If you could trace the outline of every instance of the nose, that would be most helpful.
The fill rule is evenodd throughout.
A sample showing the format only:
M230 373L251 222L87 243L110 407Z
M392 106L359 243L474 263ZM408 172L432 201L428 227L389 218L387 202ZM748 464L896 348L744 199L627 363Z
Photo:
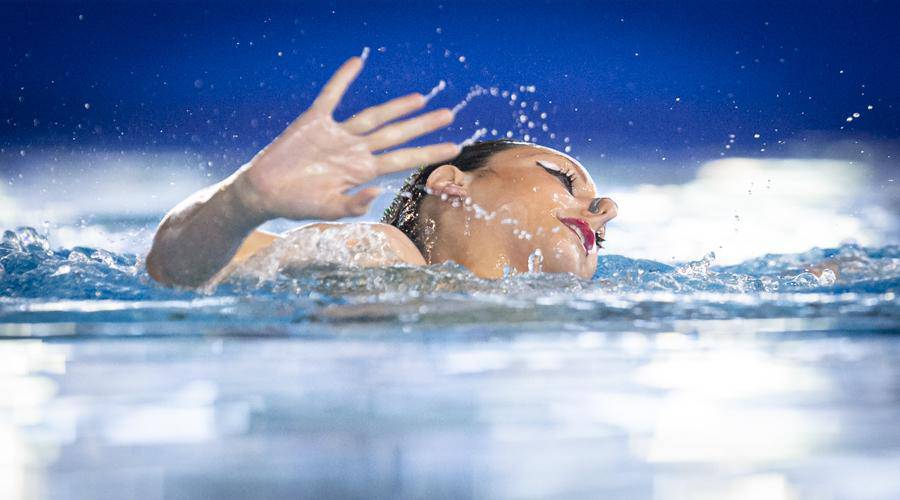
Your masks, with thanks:
M616 204L612 199L604 197L605 198L596 198L591 201L588 207L588 212L594 215L592 218L600 219L596 222L602 225L616 217L618 209Z

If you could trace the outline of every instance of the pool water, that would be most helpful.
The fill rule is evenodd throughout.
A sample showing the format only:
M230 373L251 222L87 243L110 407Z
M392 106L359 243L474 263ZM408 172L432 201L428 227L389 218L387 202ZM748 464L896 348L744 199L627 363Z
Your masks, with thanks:
M676 265L604 254L592 281L550 274L516 274L499 281L481 281L456 265L369 270L323 266L295 271L266 282L234 280L207 294L162 288L148 279L139 256L85 247L57 248L42 230L22 228L5 232L0 247L0 441L0 490L5 498L529 498L808 498L889 499L900 494L900 301L900 246L869 248L853 245L758 257L734 266L716 266L714 255ZM838 273L805 271L823 263L837 263Z

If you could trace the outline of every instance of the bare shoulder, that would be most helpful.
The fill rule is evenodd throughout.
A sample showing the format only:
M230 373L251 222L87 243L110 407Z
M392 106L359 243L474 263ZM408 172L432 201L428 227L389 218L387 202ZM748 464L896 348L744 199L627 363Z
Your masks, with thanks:
M417 266L426 264L422 254L409 238L397 228L386 224L365 222L343 223L321 222L304 225L279 235L257 231L248 236L230 263L208 282L207 286L214 286L234 274L270 279L276 273L315 264L333 264L366 267L378 267L396 265L410 265Z
M410 239L401 230L394 226L382 223L360 223L365 225L369 230L382 235L388 240L393 250L399 254L406 263L416 265L426 265L425 259L420 251Z
M393 226L381 223L363 222L346 223L320 222L305 225L287 232L283 236L286 241L292 240L325 242L329 244L337 242L342 249L346 248L350 253L349 257L352 263L368 267L398 264L425 265L425 261L421 253L411 240L401 231ZM321 260L333 260L328 256L320 255Z
M253 255L268 247L281 238L279 235L259 230L255 230L244 239L234 256L232 258L232 263L238 264L245 261Z

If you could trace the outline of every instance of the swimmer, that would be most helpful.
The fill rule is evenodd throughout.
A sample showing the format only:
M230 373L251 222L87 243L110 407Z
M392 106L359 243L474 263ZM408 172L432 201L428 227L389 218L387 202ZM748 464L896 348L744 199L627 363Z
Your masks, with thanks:
M587 170L570 156L546 147L512 141L488 141L463 147L450 143L395 149L403 144L450 124L455 117L448 108L402 119L427 105L423 94L413 93L361 111L342 123L333 120L332 113L364 64L358 56L344 63L326 84L310 108L244 166L223 181L194 194L170 211L160 224L146 260L148 274L162 284L190 287L212 286L263 256L276 255L286 267L292 262L330 262L365 266L437 264L453 260L482 278L500 278L509 270L527 272L537 258L542 272L567 272L589 279L594 274L607 223L617 215L617 206L611 199L598 196L597 189ZM277 236L256 228L275 217L297 220L331 220L364 215L380 190L371 186L350 194L351 190L381 176L423 165L401 189L380 223L311 223Z

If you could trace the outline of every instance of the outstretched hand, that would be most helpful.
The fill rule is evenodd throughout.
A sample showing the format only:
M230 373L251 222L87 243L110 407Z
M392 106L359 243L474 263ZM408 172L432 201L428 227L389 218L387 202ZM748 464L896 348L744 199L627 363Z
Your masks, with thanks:
M245 206L264 214L264 218L319 219L334 220L342 217L363 215L380 191L370 187L349 196L347 191L383 175L453 158L460 152L455 143L444 143L421 147L404 148L381 154L374 154L400 145L452 123L454 116L450 109L440 109L402 121L392 122L424 107L427 101L422 94L413 93L364 110L343 122L337 123L332 116L334 110L363 67L363 59L355 57L345 62L330 79L309 109L305 112L236 174L235 187Z

